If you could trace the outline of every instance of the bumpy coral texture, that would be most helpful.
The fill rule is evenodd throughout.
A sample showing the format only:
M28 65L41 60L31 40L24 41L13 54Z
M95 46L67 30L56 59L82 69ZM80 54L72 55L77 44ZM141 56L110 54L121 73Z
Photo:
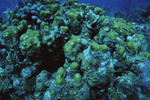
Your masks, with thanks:
M0 38L1 47L0 58L1 62L0 67L0 95L0 99L4 99L11 100L9 99L17 100L21 98L28 100L98 100L96 99L105 100L126 100L143 99L142 96L149 99L147 94L144 94L142 87L145 91L149 84L146 83L149 78L145 67L150 55L146 50L146 46L147 42L145 36L136 31L135 27L130 23L121 18L114 18L105 15L105 11L101 8L92 6L88 4L79 4L77 0L70 0L59 3L58 0L26 0L25 6L21 8L17 8L12 11L8 10L4 13L10 18L6 18L1 25ZM149 68L148 64L146 68Z

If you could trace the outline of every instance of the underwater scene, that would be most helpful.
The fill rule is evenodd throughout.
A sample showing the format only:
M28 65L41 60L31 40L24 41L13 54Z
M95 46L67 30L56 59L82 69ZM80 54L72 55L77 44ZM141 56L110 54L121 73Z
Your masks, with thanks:
M0 0L0 100L150 100L150 0L65 0Z

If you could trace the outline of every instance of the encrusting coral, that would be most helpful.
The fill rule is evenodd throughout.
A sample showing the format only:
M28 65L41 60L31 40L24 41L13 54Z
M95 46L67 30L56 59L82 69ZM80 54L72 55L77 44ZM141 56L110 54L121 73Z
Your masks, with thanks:
M3 96L0 95L0 99L16 99L22 98L28 100L32 99L41 100L97 100L97 98L101 98L101 100L120 100L140 98L139 94L142 90L137 86L143 82L141 76L144 75L143 69L147 60L149 59L150 55L146 50L146 44L147 42L144 35L137 33L135 27L130 23L121 18L116 18L105 16L105 12L102 8L91 6L88 4L79 4L77 0L70 0L59 3L58 0L27 0L24 7L21 8L17 7L10 14L9 11L5 11L5 15L10 16L10 19L5 19L2 24L0 34L3 48L1 48L0 59L2 61L0 65L0 92ZM134 90L138 91L136 94Z

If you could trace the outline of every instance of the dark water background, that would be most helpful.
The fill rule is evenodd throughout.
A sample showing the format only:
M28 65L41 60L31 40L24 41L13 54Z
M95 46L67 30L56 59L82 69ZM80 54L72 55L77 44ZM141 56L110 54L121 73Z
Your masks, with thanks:
M90 3L90 5L92 5L100 7L106 10L106 14L110 16L114 16L114 13L117 12L121 12L125 13L126 16L130 16L134 15L136 9L146 9L149 5L150 7L150 0L79 0L79 3ZM13 9L18 3L18 1L25 1L23 0L0 0L0 16L2 17L3 10L4 11L8 9L8 8L13 10ZM60 2L65 0L59 0Z

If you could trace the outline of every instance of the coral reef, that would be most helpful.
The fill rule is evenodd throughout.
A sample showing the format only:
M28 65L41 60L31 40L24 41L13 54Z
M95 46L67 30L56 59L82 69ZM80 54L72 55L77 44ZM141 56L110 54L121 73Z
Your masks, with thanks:
M146 23L146 22L150 24L149 22L150 20L150 6L145 9L137 9L136 12L134 20L135 21L139 23Z
M4 12L4 16L8 16L0 23L0 62L0 99L15 100L22 98L26 100L132 100L136 99L139 100L143 99L143 96L148 99L150 98L148 94L144 94L142 88L146 88L150 85L145 83L145 76L149 75L145 70L145 65L148 68L147 62L150 57L150 52L147 51L147 45L146 37L137 30L136 24L128 22L122 18L116 18L105 16L105 12L102 8L90 6L89 4L79 4L77 0L70 0L59 3L58 0L25 0L25 6L11 10L13 11L8 10Z

